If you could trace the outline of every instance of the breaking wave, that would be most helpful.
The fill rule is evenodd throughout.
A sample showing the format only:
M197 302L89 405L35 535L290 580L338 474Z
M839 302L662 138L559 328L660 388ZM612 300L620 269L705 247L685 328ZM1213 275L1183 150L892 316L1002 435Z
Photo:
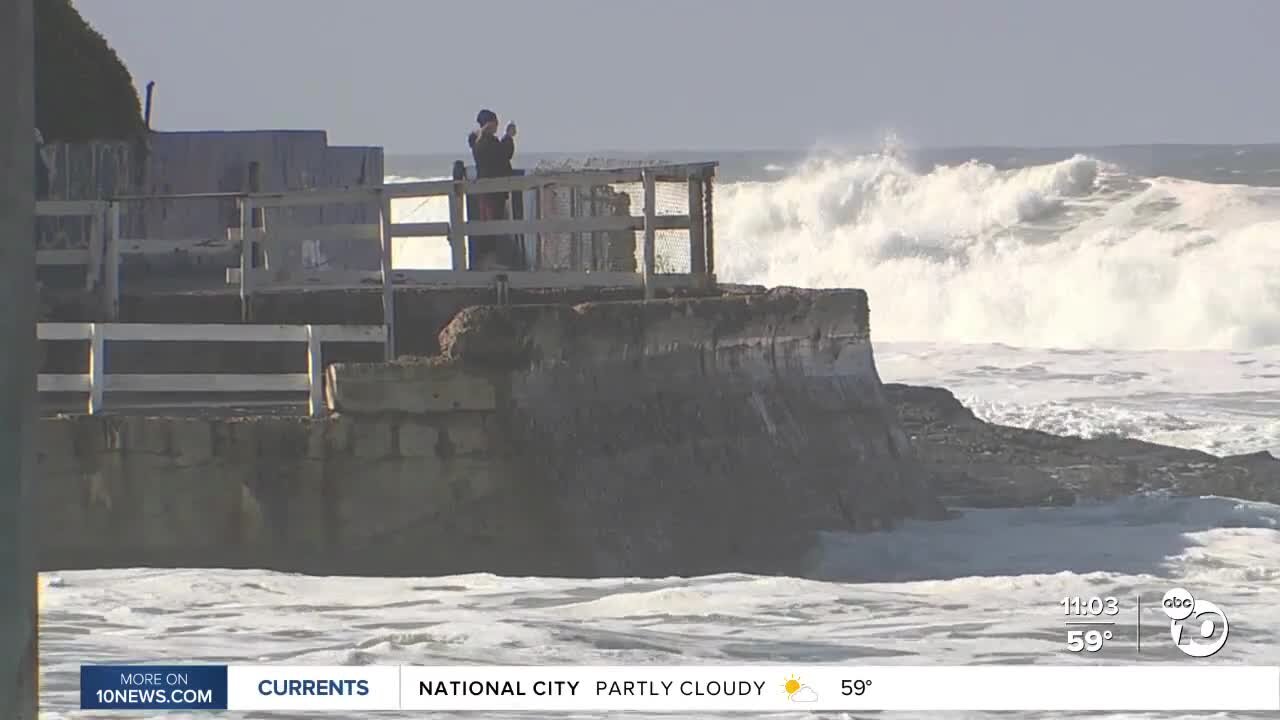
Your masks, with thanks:
M838 160L815 160L780 181L725 184L716 189L717 271L721 281L813 287L862 287L870 292L874 333L877 339L998 343L1035 347L1188 348L1251 348L1280 343L1280 189L1135 177L1090 157L1076 156L1058 163L1004 170L976 162L916 172L898 154L888 153Z

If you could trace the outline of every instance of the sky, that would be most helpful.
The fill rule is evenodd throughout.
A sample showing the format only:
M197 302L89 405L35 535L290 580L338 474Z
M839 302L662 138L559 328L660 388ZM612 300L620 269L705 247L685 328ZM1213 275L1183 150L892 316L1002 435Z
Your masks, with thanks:
M1280 66L1280 0L491 0L482 3L445 0L73 0L81 12L120 54L140 88L156 81L153 127L159 130L254 129L324 129L333 144L377 144L396 154L458 151L482 106L517 124L523 150L546 152L853 148L877 144L890 133L911 146L1055 146L1161 142L1244 143L1280 141L1280 99L1274 74Z

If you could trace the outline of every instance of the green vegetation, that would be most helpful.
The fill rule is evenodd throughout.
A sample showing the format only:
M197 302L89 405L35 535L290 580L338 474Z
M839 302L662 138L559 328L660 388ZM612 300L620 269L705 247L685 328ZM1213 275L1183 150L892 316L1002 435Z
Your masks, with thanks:
M47 142L83 142L91 140L133 140L145 130L140 101L131 76L116 53L99 33L89 26L69 0L35 0L36 96L37 125Z

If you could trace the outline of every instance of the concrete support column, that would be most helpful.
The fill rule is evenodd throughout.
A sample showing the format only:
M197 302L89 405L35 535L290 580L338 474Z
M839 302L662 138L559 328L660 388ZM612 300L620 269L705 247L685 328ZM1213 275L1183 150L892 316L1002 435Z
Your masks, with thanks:
M35 144L33 0L0 0L0 94L4 108L0 113L0 720L36 720L38 695L36 554L34 544L34 433L36 429L36 309L34 223Z

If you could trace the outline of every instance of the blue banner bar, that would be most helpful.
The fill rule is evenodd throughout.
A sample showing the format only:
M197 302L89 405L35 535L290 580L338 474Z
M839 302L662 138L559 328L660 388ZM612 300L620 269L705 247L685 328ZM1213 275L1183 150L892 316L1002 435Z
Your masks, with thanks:
M228 701L228 673L226 665L83 665L81 669L81 709L110 710L226 710Z

